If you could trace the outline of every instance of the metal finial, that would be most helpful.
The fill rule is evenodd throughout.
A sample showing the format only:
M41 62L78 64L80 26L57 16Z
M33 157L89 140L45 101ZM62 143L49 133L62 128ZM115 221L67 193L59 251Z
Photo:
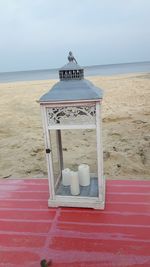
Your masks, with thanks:
M70 50L68 57L69 62L75 62L77 65L77 62L73 55L73 54Z

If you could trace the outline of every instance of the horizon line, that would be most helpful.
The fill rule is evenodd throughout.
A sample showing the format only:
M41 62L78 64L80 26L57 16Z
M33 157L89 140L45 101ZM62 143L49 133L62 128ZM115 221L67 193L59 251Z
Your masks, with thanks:
M103 64L102 65L98 64L93 65L81 66L84 68L88 68L101 66L102 67L106 66L121 65L131 64L146 63L150 63L150 59L149 61L142 61L126 62L117 63ZM8 73L23 72L29 72L44 71L57 71L62 67L57 67L59 68L51 68L41 69L37 69L21 70L5 71L0 72L0 74Z

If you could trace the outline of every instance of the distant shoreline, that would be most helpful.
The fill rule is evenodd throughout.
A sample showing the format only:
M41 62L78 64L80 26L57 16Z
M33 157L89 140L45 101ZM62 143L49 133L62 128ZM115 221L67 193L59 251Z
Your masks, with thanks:
M85 77L94 76L107 76L123 74L137 73L150 72L150 63L149 61L147 62L141 62L125 63L113 64L105 65L101 65L85 66L83 67L85 71ZM45 80L58 79L58 73L59 69L46 69L44 70L36 70L9 72L1 72L0 75L0 83L1 83L24 81Z
M84 66L80 65L85 69L87 68L89 69L95 67L93 68L102 67L112 66L121 65L127 65L142 64L150 64L150 61L138 61L136 62L132 62L118 63L104 64L98 65L100 64L90 65ZM36 72L40 71L38 72L45 71L57 71L60 69L58 68L52 68L48 69L36 69L22 70L10 71L6 71L0 72L0 74L12 73L29 72Z

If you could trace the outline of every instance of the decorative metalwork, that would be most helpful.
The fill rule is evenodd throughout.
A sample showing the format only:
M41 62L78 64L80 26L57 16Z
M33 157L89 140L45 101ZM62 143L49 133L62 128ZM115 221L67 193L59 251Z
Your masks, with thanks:
M60 80L72 80L70 79L80 80L84 78L84 71L83 69L79 69L77 70L60 70L59 72L59 76Z
M54 107L47 108L47 112L48 126L58 125L84 125L95 124L96 114L96 106L94 105L90 106L80 106Z

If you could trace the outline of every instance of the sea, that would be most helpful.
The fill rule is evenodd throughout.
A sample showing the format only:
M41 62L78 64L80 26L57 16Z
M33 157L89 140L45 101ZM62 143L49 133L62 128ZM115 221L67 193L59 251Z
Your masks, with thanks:
M96 75L103 76L108 76L122 74L139 73L143 73L145 72L150 73L150 61L146 61L148 62L125 63L117 64L99 65L87 66L83 67L84 69L85 77L92 76L98 76ZM44 69L42 70L33 70L25 71L5 72L0 72L0 83L14 82L21 81L45 80L54 79L58 79L58 73L59 69Z

